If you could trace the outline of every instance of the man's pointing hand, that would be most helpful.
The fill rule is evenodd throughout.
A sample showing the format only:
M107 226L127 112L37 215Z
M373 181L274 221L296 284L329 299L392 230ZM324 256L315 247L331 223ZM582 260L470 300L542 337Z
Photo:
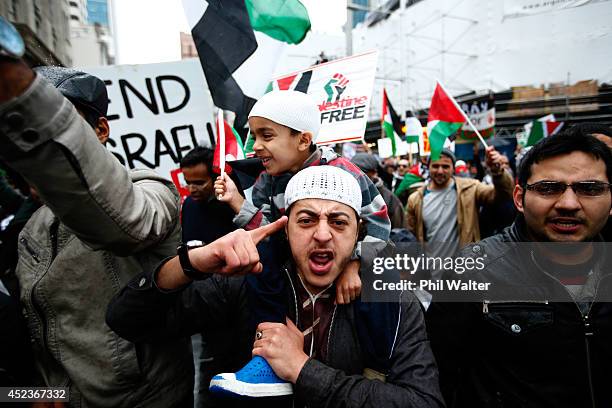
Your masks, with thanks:
M272 223L250 231L246 231L242 229L234 231L203 247L194 249L189 252L190 261L195 269L203 273L218 273L227 275L257 273L261 272L263 268L259 256L256 246L259 242L284 228L288 218L284 216Z

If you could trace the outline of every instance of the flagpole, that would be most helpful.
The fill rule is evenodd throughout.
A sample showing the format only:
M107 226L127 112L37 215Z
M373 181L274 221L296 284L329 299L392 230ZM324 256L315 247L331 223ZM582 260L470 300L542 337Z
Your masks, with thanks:
M383 106L383 111L381 117L380 126L381 124L381 139L385 138L384 125L384 115L385 97L385 89L383 86L383 102L382 100Z
M220 156L219 158L220 164L219 163L221 178L223 179L225 175L225 161L226 157L225 148L225 128L224 123L223 110L219 108L217 117L218 131L219 132L218 136L219 140ZM219 200L223 197L219 194L218 198Z
M412 141L409 145L409 160L411 167L412 165L413 158L412 147Z
M470 126L476 134L486 149L488 146L484 139L479 132L475 127L471 121L468 115L465 114L465 113L458 104L455 100L453 96L449 93L440 81L437 81L437 82L455 106L462 114Z

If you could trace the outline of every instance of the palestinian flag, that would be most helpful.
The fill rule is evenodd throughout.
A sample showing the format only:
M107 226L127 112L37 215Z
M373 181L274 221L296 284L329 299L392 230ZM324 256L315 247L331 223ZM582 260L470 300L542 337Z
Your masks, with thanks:
M284 44L297 44L303 40L310 29L310 21L306 8L297 0L183 0L183 5L195 44L211 94L214 104L221 109L233 111L236 115L235 126L242 127L246 122L248 113L259 96L263 95L266 86L270 80L284 50Z
M563 122L549 121L543 121L537 120L531 123L530 130L528 134L527 139L525 146L533 146L546 137L551 136L560 131L563 125Z
M423 129L421 124L419 120L414 115L412 111L407 111L407 116L405 124L405 141L409 143L418 143L420 138L421 138L423 133Z
M266 93L268 92L282 90L290 90L308 93L309 88L312 77L313 71L311 70L307 70L302 72L298 73L291 74L287 76L280 78L274 80L269 83L266 89Z
M236 130L225 121L223 121L225 137L225 172L231 175L232 169L228 162L245 159L245 155L244 148L240 137ZM219 124L217 120L216 131L217 129L217 137L213 161L213 172L217 174L221 174L220 163L221 148L220 139Z
M466 120L464 114L458 107L452 96L448 95L443 88L440 83L437 83L428 113L428 121L427 125L429 142L431 150L431 160L438 160L444 144L445 140L456 133L461 127Z
M254 138L250 132L249 132L246 138L244 146L245 146L244 152L245 152L246 157L250 158L255 156L255 153L253 149L254 142Z
M389 100L385 89L383 89L382 118L382 126L385 136L391 140L392 148L392 155L397 156L397 146L401 140L401 136L403 133L401 129L402 126L399 117L393 108Z
M425 181L421 173L420 166L418 163L411 167L410 169L404 176L401 182L394 192L395 196L401 196L402 193L410 188L414 183Z

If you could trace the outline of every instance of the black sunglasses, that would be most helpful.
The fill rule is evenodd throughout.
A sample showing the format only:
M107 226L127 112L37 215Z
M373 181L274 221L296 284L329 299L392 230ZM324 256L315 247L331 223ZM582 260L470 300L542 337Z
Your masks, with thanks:
M566 191L567 187L571 187L576 195L584 197L594 197L601 196L609 192L611 184L609 183L598 181L582 181L569 184L557 181L541 181L531 184L525 184L525 188L543 196L550 197L558 196L562 194Z

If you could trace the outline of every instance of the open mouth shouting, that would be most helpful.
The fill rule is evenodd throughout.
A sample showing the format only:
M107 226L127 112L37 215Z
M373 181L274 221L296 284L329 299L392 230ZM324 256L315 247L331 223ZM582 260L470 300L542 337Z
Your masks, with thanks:
M333 266L334 254L332 250L326 249L315 249L309 254L308 261L309 267L312 273L319 275L323 275L329 272Z
M581 219L573 217L555 217L548 220L548 224L552 230L558 233L565 234L573 234L577 232L583 224L583 222Z

